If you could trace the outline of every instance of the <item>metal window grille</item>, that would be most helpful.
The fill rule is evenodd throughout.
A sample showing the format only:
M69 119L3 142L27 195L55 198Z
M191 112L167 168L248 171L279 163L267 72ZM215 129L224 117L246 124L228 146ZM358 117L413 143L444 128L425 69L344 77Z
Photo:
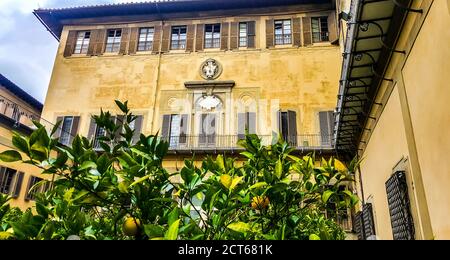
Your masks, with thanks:
M391 220L391 224L393 232L393 236L394 240L414 240L415 236L415 232L414 225L410 209L410 202L408 194L408 190L406 178L406 175L404 171L397 171L390 177L386 183L386 189Z

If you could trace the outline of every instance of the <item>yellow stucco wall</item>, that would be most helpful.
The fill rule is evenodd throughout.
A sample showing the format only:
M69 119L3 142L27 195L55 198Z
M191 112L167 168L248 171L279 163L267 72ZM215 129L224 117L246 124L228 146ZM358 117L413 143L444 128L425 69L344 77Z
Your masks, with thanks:
M99 57L77 57L63 58L63 51L69 30L74 30L98 28L111 28L115 26L68 26L63 31L43 112L43 118L53 122L59 115L81 115L79 133L87 135L91 114L99 113L99 108L116 111L114 99L127 100L135 113L144 115L143 132L148 134L157 132L161 127L161 114L179 112L179 108L171 109L167 105L172 98L185 97L189 92L183 84L187 81L203 80L199 74L199 68L202 62L209 58L214 58L222 64L224 73L216 80L233 80L237 83L229 95L235 101L248 94L256 102L263 100L268 103L259 103L258 111L267 111L257 122L258 134L270 135L272 130L277 131L276 107L269 108L270 102L279 102L279 108L297 111L297 124L298 134L319 134L318 111L334 110L336 103L336 95L338 87L341 58L339 47L326 42L307 47L299 47L285 46L272 49L265 49L265 16L246 19L256 19L257 49L251 50L227 51L207 51L187 53L183 51L171 51L160 56L147 53L140 53L133 55L103 55ZM218 134L235 135L237 131L236 114L240 110L233 109L224 111L222 120L223 128ZM193 21L177 21L177 24L187 24ZM195 130L191 127L191 134L196 134ZM241 19L239 17L225 20ZM138 23L128 26L139 26ZM213 19L205 22L218 21ZM279 18L286 17L280 14Z
M401 92L399 86L394 88L371 135L364 153L364 160L361 168L363 188L366 198L373 194L374 210L377 234L382 239L392 239L392 233L386 195L385 183L397 162L403 157L409 159L407 176L409 195L416 232L416 239L426 238L431 239L450 239L450 207L446 199L450 196L450 163L448 159L450 152L450 136L447 130L450 126L450 115L447 104L450 97L450 90L448 86L448 75L450 71L450 50L447 45L450 40L450 14L448 10L448 1L414 1L414 8L422 8L426 11L423 16L411 15L408 18L396 49L408 49L408 56L394 55L386 76L401 84ZM376 100L382 100L383 95L389 92L391 82L385 82ZM424 206L428 209L429 214L419 208Z
M24 173L23 179L19 196L11 200L10 203L12 206L16 206L25 209L31 207L34 203L31 201L26 201L25 198L26 194L28 191L27 189L28 181L31 175L35 175L44 178L41 176L39 176L40 171L36 167L29 165L18 163L10 163L0 162L0 166L10 168ZM0 105L0 113L9 117L13 116L12 115L12 109L8 109L5 105L7 103L14 103L19 106L19 110L24 112L28 114L34 114L38 116L40 112L22 100L2 86L0 86L0 96L3 98L7 98ZM15 130L9 126L0 124L0 152L14 149L11 141L12 139L12 130ZM30 127L33 122L24 116L22 116L20 122Z
M450 206L447 200L450 196L450 163L448 159L450 152L450 135L448 130L450 126L450 114L449 109L450 89L448 81L448 77L450 70L450 50L449 46L450 38L450 14L445 1L435 0L429 12L403 70L403 74L407 96L411 114L411 118L424 185L434 234L436 239L450 239Z
M375 221L376 235L381 239L392 239L392 233L388 206L385 183L392 174L393 168L403 157L408 157L408 152L404 128L402 120L401 109L399 95L397 89L394 89L382 115L378 122L376 129L373 132L364 154L361 166L363 188L366 202L373 203L373 209Z

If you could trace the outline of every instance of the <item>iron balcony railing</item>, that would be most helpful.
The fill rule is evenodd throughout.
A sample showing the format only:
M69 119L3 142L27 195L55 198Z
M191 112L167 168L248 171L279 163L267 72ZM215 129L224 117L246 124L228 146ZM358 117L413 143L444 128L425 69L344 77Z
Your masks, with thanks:
M239 148L238 141L245 138L244 135L181 135L177 136L164 136L161 138L169 143L169 149L172 150L215 149L235 149ZM299 148L320 149L332 148L332 135L310 134L304 134L306 135L286 136L284 138L291 147ZM276 136L268 135L259 135L263 145L271 145Z
M0 114L14 121L14 127L18 127L20 124L30 128L34 126L32 121L40 121L40 115L20 105L4 96L0 95Z

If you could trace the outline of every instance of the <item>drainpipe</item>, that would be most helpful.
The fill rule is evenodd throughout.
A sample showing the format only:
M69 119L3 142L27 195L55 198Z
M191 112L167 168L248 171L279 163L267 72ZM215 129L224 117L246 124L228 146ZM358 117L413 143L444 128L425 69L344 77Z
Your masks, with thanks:
M158 59L157 70L156 85L153 100L153 108L151 124L150 130L153 134L155 122L156 114L156 103L158 94L160 89L159 85L160 81L161 62L162 54L162 49L163 37L165 21L161 20L161 29L160 38Z

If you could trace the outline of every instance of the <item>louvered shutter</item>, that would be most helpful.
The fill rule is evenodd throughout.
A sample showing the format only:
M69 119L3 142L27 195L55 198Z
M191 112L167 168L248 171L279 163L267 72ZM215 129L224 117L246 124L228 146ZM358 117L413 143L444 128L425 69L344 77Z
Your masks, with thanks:
M96 127L97 129L96 125L97 126L95 121L92 117L90 120L90 122L88 134L88 139L91 140L95 137Z
M266 20L266 47L269 48L274 46L274 20L272 19L268 19L270 20Z
M240 140L245 138L245 134L246 120L246 113L238 113L238 139Z
M186 50L187 52L191 52L194 51L194 47L195 33L195 25L192 24L187 26L187 33Z
M139 28L131 28L130 37L129 41L128 54L136 54L137 50L138 41L139 33Z
M69 31L64 51L64 57L68 57L72 55L73 54L76 43L77 37L78 32L76 31L71 31L73 30Z
M161 52L168 52L169 50L170 41L171 35L171 26L169 25L164 25L163 28L163 33L161 47Z
M185 144L187 143L188 125L188 121L189 117L187 114L183 114L181 115L180 126L180 130L179 143L181 144Z
M288 111L288 143L292 146L297 146L297 119L296 112L294 111Z
M61 135L62 128L63 124L64 117L57 117L56 122L62 122L59 125L59 126L56 131L53 137L55 138L59 138Z
M224 51L228 50L228 46L229 28L229 23L227 22L225 22L221 24L221 50L225 50Z
M204 24L197 24L196 37L196 51L201 51L203 50L204 32Z
M328 17L328 23L329 37L329 41L332 42L338 40L338 34L336 18L336 14L334 11L330 13Z
M121 38L121 42L119 50L119 54L125 55L126 53L127 55L128 44L130 40L130 28L124 28L122 29Z
M157 25L156 27L155 25L154 32L153 48L152 51L154 53L159 53L160 50L161 40L162 27L161 25Z
M372 204L370 203L366 203L363 207L362 215L363 217L363 225L365 237L366 240L368 238L373 239L376 234L375 231L375 226L373 213Z
M239 35L239 23L235 22L233 22L231 23L230 34L230 49L233 50L237 49L238 47Z
M301 46L301 19L299 18L294 18L293 21L293 40L294 46L298 46L297 47Z
M169 141L170 134L171 116L172 115L163 115L163 120L162 124L161 135L164 141Z
M73 143L72 142L74 137L78 134L78 130L80 118L79 116L75 116L73 117L72 126L70 131L70 135L69 144Z
M304 17L302 18L303 28L303 45L306 46L311 45L312 43L311 25L311 18L309 17Z
M247 48L256 48L256 25L255 21L251 21L247 22Z
M139 141L141 132L142 132L143 117L142 115L138 115L134 123L134 131L133 136L132 143L135 144Z
M22 172L17 172L15 175L15 181L13 190L11 192L12 197L14 198L18 198L20 194L21 189L23 181L24 173Z

